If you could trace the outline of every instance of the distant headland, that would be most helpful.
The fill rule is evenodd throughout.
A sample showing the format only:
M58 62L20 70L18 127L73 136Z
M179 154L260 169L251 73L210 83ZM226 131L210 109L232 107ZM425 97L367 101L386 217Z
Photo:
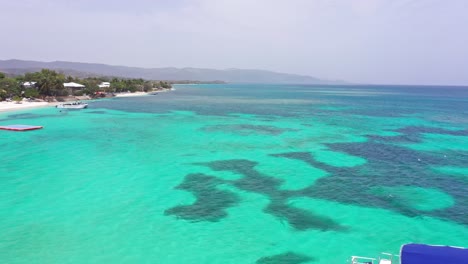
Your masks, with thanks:
M233 83L258 83L281 84L348 84L344 81L334 80L326 80L304 75L273 72L273 71L249 69L226 69L222 70L214 69L190 68L145 68L107 65L105 64L72 62L60 61L48 62L17 60L14 59L10 60L0 60L0 71L10 75L19 75L44 69L49 69L54 70L66 75L83 78L84 77L100 77L105 76L110 77L144 79L147 80L162 80L180 83L206 83L213 82L220 83L224 82Z

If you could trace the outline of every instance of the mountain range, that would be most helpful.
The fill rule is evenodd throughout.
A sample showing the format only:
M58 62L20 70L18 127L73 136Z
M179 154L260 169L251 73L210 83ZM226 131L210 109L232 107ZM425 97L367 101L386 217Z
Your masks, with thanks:
M107 65L105 64L58 61L49 62L18 60L13 59L11 60L0 60L0 71L8 74L15 75L37 71L45 68L55 70L71 76L79 77L102 76L128 78L140 78L154 80L185 81L187 80L203 82L214 81L221 81L231 83L272 83L283 84L287 83L294 84L346 84L342 81L333 81L320 79L310 76L275 72L264 70L240 69L226 69L222 70L216 69L192 68L175 68L171 67L165 68L147 68Z

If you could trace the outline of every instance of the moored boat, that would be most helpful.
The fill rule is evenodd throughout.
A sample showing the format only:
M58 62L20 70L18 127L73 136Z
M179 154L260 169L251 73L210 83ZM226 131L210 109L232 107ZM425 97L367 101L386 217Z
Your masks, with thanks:
M88 104L78 101L77 102L67 103L60 104L55 107L57 108L76 109L82 109L87 108Z

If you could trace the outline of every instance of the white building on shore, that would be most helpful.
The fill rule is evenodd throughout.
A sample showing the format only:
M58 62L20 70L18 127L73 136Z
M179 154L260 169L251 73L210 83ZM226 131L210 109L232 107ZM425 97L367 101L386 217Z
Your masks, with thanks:
M70 94L72 94L76 91L83 90L81 89L85 88L85 86L81 84L73 82L68 82L63 84L65 88L69 90Z
M102 83L97 86L100 88L109 88L110 86L110 82L100 82Z
M25 88L36 88L36 83L38 82L24 82L20 84L22 85L21 86Z

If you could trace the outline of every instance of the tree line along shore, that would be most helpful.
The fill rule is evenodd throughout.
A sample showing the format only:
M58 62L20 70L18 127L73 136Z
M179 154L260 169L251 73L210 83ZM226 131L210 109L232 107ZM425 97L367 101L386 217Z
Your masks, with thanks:
M56 71L47 69L42 69L41 71L28 73L10 77L0 71L0 101L20 101L26 99L38 99L50 101L55 101L68 96L81 96L86 95L91 98L102 97L116 93L128 92L132 93L137 92L149 92L170 89L172 88L172 82L164 81L137 79L109 77L91 77L81 78L65 75Z

